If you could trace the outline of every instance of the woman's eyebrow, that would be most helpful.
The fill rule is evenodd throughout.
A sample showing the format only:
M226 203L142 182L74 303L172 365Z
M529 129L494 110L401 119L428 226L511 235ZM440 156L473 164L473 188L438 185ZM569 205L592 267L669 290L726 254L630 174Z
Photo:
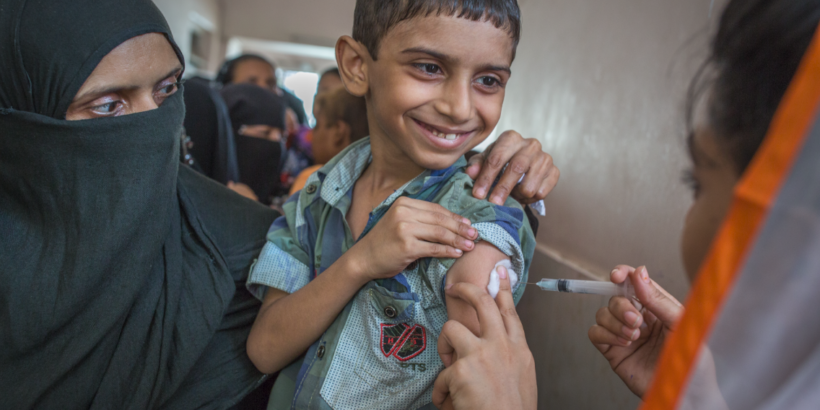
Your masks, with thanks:
M132 90L140 87L137 85L114 85L116 86L102 87L90 90L77 96L73 101L81 101L89 96L100 95L104 95L124 90ZM179 75L183 69L181 65L179 65L165 75L155 81L155 83L163 80L169 77Z

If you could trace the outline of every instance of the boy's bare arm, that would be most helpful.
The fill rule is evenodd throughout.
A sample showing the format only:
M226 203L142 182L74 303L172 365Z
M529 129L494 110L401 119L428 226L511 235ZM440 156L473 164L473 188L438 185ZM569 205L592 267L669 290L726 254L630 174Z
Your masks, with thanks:
M486 291L491 273L497 262L509 258L489 242L480 242L476 245L476 249L458 260L448 272L446 282L447 286L463 282L471 283ZM448 320L456 320L473 332L476 336L480 336L480 329L477 314L473 307L460 299L448 296L446 297Z
M343 255L324 272L301 289L289 295L279 290L269 289L249 336L247 344L248 356L259 370L269 374L281 369L299 356L325 332L345 306L362 286L371 280L394 277L414 261L424 257L447 258L458 258L475 247L476 230L470 226L468 220L447 210L439 205L401 197L393 205L387 213L367 235Z

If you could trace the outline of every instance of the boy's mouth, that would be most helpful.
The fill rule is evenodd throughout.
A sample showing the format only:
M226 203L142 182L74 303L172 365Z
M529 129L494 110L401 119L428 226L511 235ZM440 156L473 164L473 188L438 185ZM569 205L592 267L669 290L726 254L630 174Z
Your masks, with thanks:
M425 131L427 131L427 134L439 140L433 142L440 142L452 147L453 146L460 145L461 140L474 132L475 131L464 131L435 127L415 119L413 119L416 124Z

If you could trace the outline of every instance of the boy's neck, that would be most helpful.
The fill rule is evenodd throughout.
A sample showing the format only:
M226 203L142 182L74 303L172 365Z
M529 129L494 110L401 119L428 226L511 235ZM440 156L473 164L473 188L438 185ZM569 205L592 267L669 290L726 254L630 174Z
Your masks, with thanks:
M370 140L371 146L372 162L358 180L365 183L360 186L371 194L376 194L384 192L393 192L422 173L426 170L417 164L398 147L387 138L373 135Z

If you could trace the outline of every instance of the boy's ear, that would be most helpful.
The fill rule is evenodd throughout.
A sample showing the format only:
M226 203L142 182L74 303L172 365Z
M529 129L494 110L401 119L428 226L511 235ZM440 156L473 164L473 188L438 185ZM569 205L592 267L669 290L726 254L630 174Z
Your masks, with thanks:
M342 150L351 144L351 128L345 121L339 120L335 127L336 131L334 136L333 143L334 148L336 148L340 151Z
M369 53L366 47L349 36L343 36L337 41L336 48L336 53L337 63L341 78L347 91L354 96L361 97L366 95L368 91L368 62L372 61Z

